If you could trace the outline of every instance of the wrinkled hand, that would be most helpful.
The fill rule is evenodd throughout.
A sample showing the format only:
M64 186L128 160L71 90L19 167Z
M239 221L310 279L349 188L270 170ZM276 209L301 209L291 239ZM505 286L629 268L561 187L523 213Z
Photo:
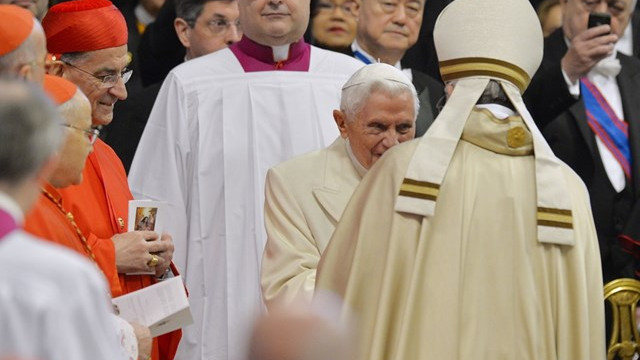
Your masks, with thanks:
M162 276L169 267L172 260L174 249L174 245L171 237L168 233L163 233L159 241L167 246L167 250L154 254L161 258L160 261L156 267L156 276Z
M148 265L153 257L151 253L157 254L169 251L172 256L173 250L173 243L170 241L162 241L158 239L157 233L150 231L135 231L114 235L112 238L115 248L116 256L116 265L119 273L140 272L155 272L157 267L167 267L163 256L157 255L159 261L155 268Z
M578 34L571 39L571 45L561 61L562 68L573 84L587 74L596 63L611 54L619 37L614 34L608 34L611 30L610 25L601 25L596 27L588 29Z
M136 337L138 345L138 360L147 360L151 357L152 343L152 339L150 331L148 327L139 324L134 322L130 323L134 330Z

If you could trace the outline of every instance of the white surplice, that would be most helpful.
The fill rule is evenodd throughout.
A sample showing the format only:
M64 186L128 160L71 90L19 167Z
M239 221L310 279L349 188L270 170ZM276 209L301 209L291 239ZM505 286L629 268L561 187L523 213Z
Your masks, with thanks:
M267 169L294 156L325 147L339 135L331 111L338 108L341 86L362 64L347 56L312 47L309 72L279 71L245 72L232 52L226 49L190 61L177 67L168 75L159 94L139 145L129 175L130 186L135 198L168 201L170 214L165 228L172 235L175 246L174 261L182 269L190 295L190 302L195 324L185 329L177 357L184 360L244 359L251 323L263 309L259 281L260 264L266 237L263 221L264 183Z
M22 359L73 360L110 360L125 359L116 329L106 281L95 266L79 255L59 246L38 239L17 229L0 241L0 356L16 356Z

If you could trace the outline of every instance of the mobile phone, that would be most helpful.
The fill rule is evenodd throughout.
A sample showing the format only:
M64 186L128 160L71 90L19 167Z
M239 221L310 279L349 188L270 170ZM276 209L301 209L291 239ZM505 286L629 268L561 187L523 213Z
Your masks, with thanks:
M589 14L588 23L588 28L596 27L597 26L606 24L609 25L611 24L611 15L608 13L593 12Z

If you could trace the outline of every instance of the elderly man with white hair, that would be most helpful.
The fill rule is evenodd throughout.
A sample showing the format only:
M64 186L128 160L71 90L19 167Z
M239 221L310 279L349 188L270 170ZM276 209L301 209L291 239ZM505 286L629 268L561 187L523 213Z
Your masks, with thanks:
M552 153L525 106L521 96L542 59L543 34L533 8L527 0L456 0L444 9L435 25L434 36L442 76L449 96L444 108L423 138L393 147L365 176L349 202L318 267L316 293L330 291L344 298L344 315L352 310L359 323L356 359L383 360L458 359L602 359L605 355L603 290L598 244L586 188L578 176Z
M265 302L270 309L275 305L289 304L293 301L310 301L313 294L317 266L346 204L365 173L386 151L397 144L414 138L419 104L415 87L402 71L388 64L380 63L365 66L354 74L343 86L340 106L340 110L334 110L333 115L341 135L329 147L286 161L268 171L266 183L265 222L268 237L262 264L261 280Z

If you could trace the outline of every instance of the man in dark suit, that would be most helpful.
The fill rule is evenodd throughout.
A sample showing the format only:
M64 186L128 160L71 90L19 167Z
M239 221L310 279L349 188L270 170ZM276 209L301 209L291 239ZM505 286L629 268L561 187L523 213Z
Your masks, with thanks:
M358 0L359 6L357 13L358 21L356 39L351 47L352 55L358 59L368 64L378 61L402 68L400 61L408 49L416 43L419 33L423 17L423 9L425 5L425 0L401 0L397 2L387 2L380 0ZM411 80L417 91L420 102L420 109L416 123L416 137L423 135L431 124L437 114L436 105L444 94L443 86L439 81L428 75L414 69L402 69L405 73Z
M628 23L635 4L635 0L598 1L562 0L563 12L563 27L550 35L545 42L544 59L525 96L532 114L556 155L572 167L585 183L590 193L592 209L599 240L604 282L621 277L635 277L635 268L633 257L621 247L620 236L627 232L629 227L640 220L631 218L632 209L640 204L640 104L636 96L640 91L640 60L618 53L613 49ZM611 14L611 24L587 28L589 12L606 12Z

